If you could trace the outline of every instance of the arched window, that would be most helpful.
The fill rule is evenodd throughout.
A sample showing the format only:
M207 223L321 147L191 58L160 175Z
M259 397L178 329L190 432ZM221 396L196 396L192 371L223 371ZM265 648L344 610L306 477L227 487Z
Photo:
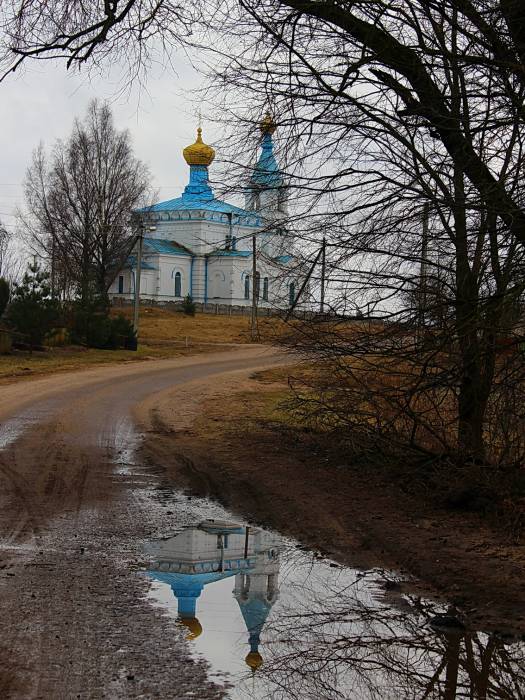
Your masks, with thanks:
M245 300L250 298L250 276L246 274L244 284L244 296Z
M263 299L264 301L268 301L269 286L269 280L266 276L263 280Z
M257 299L259 298L260 294L260 273L257 271L255 275L255 295Z
M289 303L291 307L294 303L296 298L295 295L295 284L296 283L292 282L289 285Z
M181 274L180 272L176 272L175 277L175 297L181 297L182 295L181 282Z

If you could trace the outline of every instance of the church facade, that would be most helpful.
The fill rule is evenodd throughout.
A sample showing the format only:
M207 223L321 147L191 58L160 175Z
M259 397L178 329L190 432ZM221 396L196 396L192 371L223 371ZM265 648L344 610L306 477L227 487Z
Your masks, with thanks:
M183 156L189 166L189 179L182 196L139 210L144 235L140 282L140 299L158 302L177 302L189 295L196 302L243 306L251 306L254 293L259 306L282 308L291 304L297 295L298 281L293 272L293 256L283 222L287 218L286 187L274 155L273 134L276 126L268 114L261 123L261 151L246 190L244 209L216 198L209 183L208 170L215 156L215 150L203 142L199 127L196 142L184 149ZM128 259L126 266L119 272L109 290L110 298L134 299L137 257L134 253ZM255 236L256 274L253 280L253 244Z

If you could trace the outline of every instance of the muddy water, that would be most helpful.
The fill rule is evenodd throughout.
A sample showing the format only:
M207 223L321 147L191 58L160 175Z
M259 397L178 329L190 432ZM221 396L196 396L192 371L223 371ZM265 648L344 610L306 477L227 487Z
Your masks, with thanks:
M207 659L212 679L230 684L229 697L236 700L322 699L481 698L525 698L525 643L519 638L470 630L457 612L440 603L417 596L415 582L383 570L365 571L341 567L281 536L241 522L215 504L174 493L166 506L186 515L184 527L146 545L151 602L183 625L194 656Z

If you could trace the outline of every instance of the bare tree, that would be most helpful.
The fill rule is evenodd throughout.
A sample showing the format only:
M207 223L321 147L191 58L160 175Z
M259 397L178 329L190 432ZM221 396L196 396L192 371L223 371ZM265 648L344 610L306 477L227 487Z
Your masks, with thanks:
M505 185L494 176L489 165L473 147L471 135L451 111L450 94L440 79L443 58L448 56L447 37L452 28L462 41L462 63L482 74L487 68L497 70L500 88L497 100L524 121L523 94L525 87L523 14L518 0L406 0L397 3L363 0L350 3L310 0L243 0L239 3L193 3L190 9L171 0L132 0L90 4L52 0L43 3L10 1L5 6L2 17L4 48L1 59L6 73L16 69L26 59L64 58L69 66L123 54L136 67L146 60L152 38L165 48L190 41L200 19L204 26L222 29L236 24L241 39L245 30L251 35L254 23L263 29L265 35L289 49L301 62L303 70L317 78L334 99L345 94L360 81L366 83L372 75L389 91L394 109L402 106L441 142L452 159L485 199L492 199L494 208L518 240L525 241L525 212L522 204ZM329 35L336 37L345 57L344 70L336 72L338 80L324 80L319 64L295 48L293 30L306 24L311 28L312 48ZM238 72L245 66L241 60Z
M107 57L127 63L133 74L141 71L156 50L180 45L184 38L191 34L193 23L196 19L197 6L170 0L109 0L105 2L84 2L80 0L32 0L26 1L12 0L3 4L0 25L3 34L2 49L0 53L0 80L19 68L28 59L34 60L56 58L65 60L67 67L99 64Z
M133 156L129 132L116 130L109 106L93 100L83 121L76 120L70 137L65 141L57 141L49 160L42 145L35 150L32 163L27 172L25 190L27 214L21 217L32 246L49 261L53 288L67 290L73 284L82 301L86 302L95 296L105 297L107 289L128 251L133 233L130 227L130 217L134 208L145 203L149 192L149 172L145 165Z
M22 262L20 254L16 247L15 237L13 233L8 230L0 220L0 277L4 278L10 283L17 281L22 270Z
M245 0L196 5L202 36L192 40L214 51L216 93L210 99L222 105L227 119L251 125L269 103L288 143L289 166L296 178L294 226L312 248L328 232L328 267L339 313L349 306L379 310L388 321L382 339L378 333L337 332L340 345L335 347L332 327L322 343L318 330L301 346L333 359L352 356L371 368L366 372L346 360L343 364L352 387L362 384L362 428L370 431L369 406L372 399L376 426L410 436L408 441L419 449L451 449L453 442L462 455L477 460L486 458L487 421L508 391L520 393L520 362L512 367L498 350L510 340L517 348L516 312L522 292L522 250L525 239L525 202L522 182L525 79L522 13L514 0L419 0L342 2L299 0ZM62 8L60 1L49 4L41 15L32 14L33 3L24 4L17 42L10 43L4 58L59 55L84 62L99 52L119 51L133 34L130 16L153 26L150 4L133 0L125 6L106 6L102 19L108 33L93 31L99 11L72 13L74 30L65 22L63 47L52 33L49 8ZM416 315L420 326L429 313L422 309L433 297L433 303L447 308L440 333L427 333L427 344L410 327ZM159 0L155 11L166 21L159 33L169 42L181 17L174 5ZM416 310L399 303L408 288L417 284L418 274L425 277ZM430 210L430 232L423 249L422 211ZM70 38L80 31L85 44L77 53ZM497 439L490 441L498 454L506 453ZM302 197L304 217L297 215L298 194ZM138 46L145 46L145 36L137 33ZM387 355L392 366L383 372ZM36 26L43 40L35 42ZM431 287L446 294L428 294Z
M347 320L314 323L289 339L293 346L317 357L330 367L324 393L299 392L301 401L317 405L328 421L343 422L391 446L396 439L423 452L454 452L475 460L509 457L501 439L486 429L510 395L521 395L523 365L519 351L519 300L523 293L523 248L519 222L524 201L523 170L524 123L521 105L525 86L514 75L520 60L515 51L515 64L503 64L457 3L441 0L430 3L292 3L261 0L225 8L219 25L229 38L223 45L211 26L205 42L213 47L216 69L212 75L210 101L221 101L228 120L249 128L269 103L288 147L288 168L293 176L294 231L312 246L327 237L332 311L345 316L351 307L381 315L381 323L356 325L350 330ZM500 5L490 2L498 37L512 43ZM418 303L407 303L406 292L419 288Z

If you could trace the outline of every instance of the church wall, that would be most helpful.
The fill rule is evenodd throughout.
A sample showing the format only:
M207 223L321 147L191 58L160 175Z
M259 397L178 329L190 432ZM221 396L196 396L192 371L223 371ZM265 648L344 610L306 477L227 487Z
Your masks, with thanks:
M109 297L119 295L119 277L123 277L123 286L122 297L134 297L135 289L135 270L124 269L118 274L108 290ZM155 296L156 292L156 271L142 269L141 274L140 288L141 294L148 296Z
M210 258L209 269L209 291L208 302L213 303L230 303L236 305L251 306L253 285L252 274L252 261L251 257L226 257ZM274 306L286 306L289 298L288 286L290 281L289 275L280 268L259 259L257 267L260 277L260 288L258 304L262 308ZM245 281L247 274L250 278L250 297L245 299ZM268 300L263 299L264 278L268 278ZM223 283L214 284L218 272Z
M193 267L193 292L192 296L195 301L205 301L207 293L207 263L205 257L195 257Z
M231 256L209 257L199 256L193 258L193 274L191 257L187 256L161 255L148 257L147 262L158 269L141 271L141 293L144 297L161 301L180 301L189 293L195 301L202 302L243 306L251 306L253 286L252 273L252 257ZM257 262L260 275L260 292L258 303L260 307L286 307L289 302L289 283L295 278L289 273L261 259ZM134 272L124 269L116 278L109 289L109 296L119 296L119 276L123 277L123 296L131 299L134 295ZM181 275L181 297L175 297L175 276L177 272ZM247 274L250 278L250 298L245 300L245 280ZM268 277L268 300L263 299L264 278ZM295 279L295 292L298 292L300 281Z
M128 295L133 294L134 285L133 282L133 273L128 269L124 269L126 270L121 270L112 283L109 288L108 291L109 296L111 296L119 294L119 277L123 277L123 290L122 295Z
M158 257L158 265L159 269L157 293L161 299L176 299L175 292L176 274L179 273L181 277L181 294L179 300L190 293L191 281L191 258L187 256L162 255Z
M188 248L197 254L207 253L217 248L224 248L230 233L239 240L239 245L248 248L251 244L249 237L257 228L253 227L239 226L235 225L230 228L227 222L227 217L223 213L224 222L216 221L208 221L204 219L184 220L185 219L161 220L156 222L156 231L149 233L150 237L162 240L170 240Z
M141 210L148 238L171 241L191 251L194 255L169 255L145 250L144 261L154 266L155 270L143 270L141 292L144 297L161 301L179 301L187 294L191 294L195 302L239 306L251 306L254 283L252 276L252 236L256 233L258 254L257 266L260 276L258 306L263 307L286 307L289 302L290 274L270 260L291 253L289 237L280 235L286 213L287 190L273 154L272 135L276 126L265 122L261 127L263 135L261 156L255 168L251 186L247 188L246 209L228 213L229 205L215 198L208 181L208 168L214 157L213 149L202 142L200 132L196 142L184 150L184 157L190 166L190 178L182 196L156 205L153 209ZM122 296L134 294L133 279L126 271ZM118 275L110 290L111 295L119 294ZM263 298L264 278L268 278L268 299ZM212 255L217 250L248 254ZM177 274L180 274L180 295L175 296ZM250 277L249 294L245 299L245 280ZM299 282L295 280L295 291L298 292Z

